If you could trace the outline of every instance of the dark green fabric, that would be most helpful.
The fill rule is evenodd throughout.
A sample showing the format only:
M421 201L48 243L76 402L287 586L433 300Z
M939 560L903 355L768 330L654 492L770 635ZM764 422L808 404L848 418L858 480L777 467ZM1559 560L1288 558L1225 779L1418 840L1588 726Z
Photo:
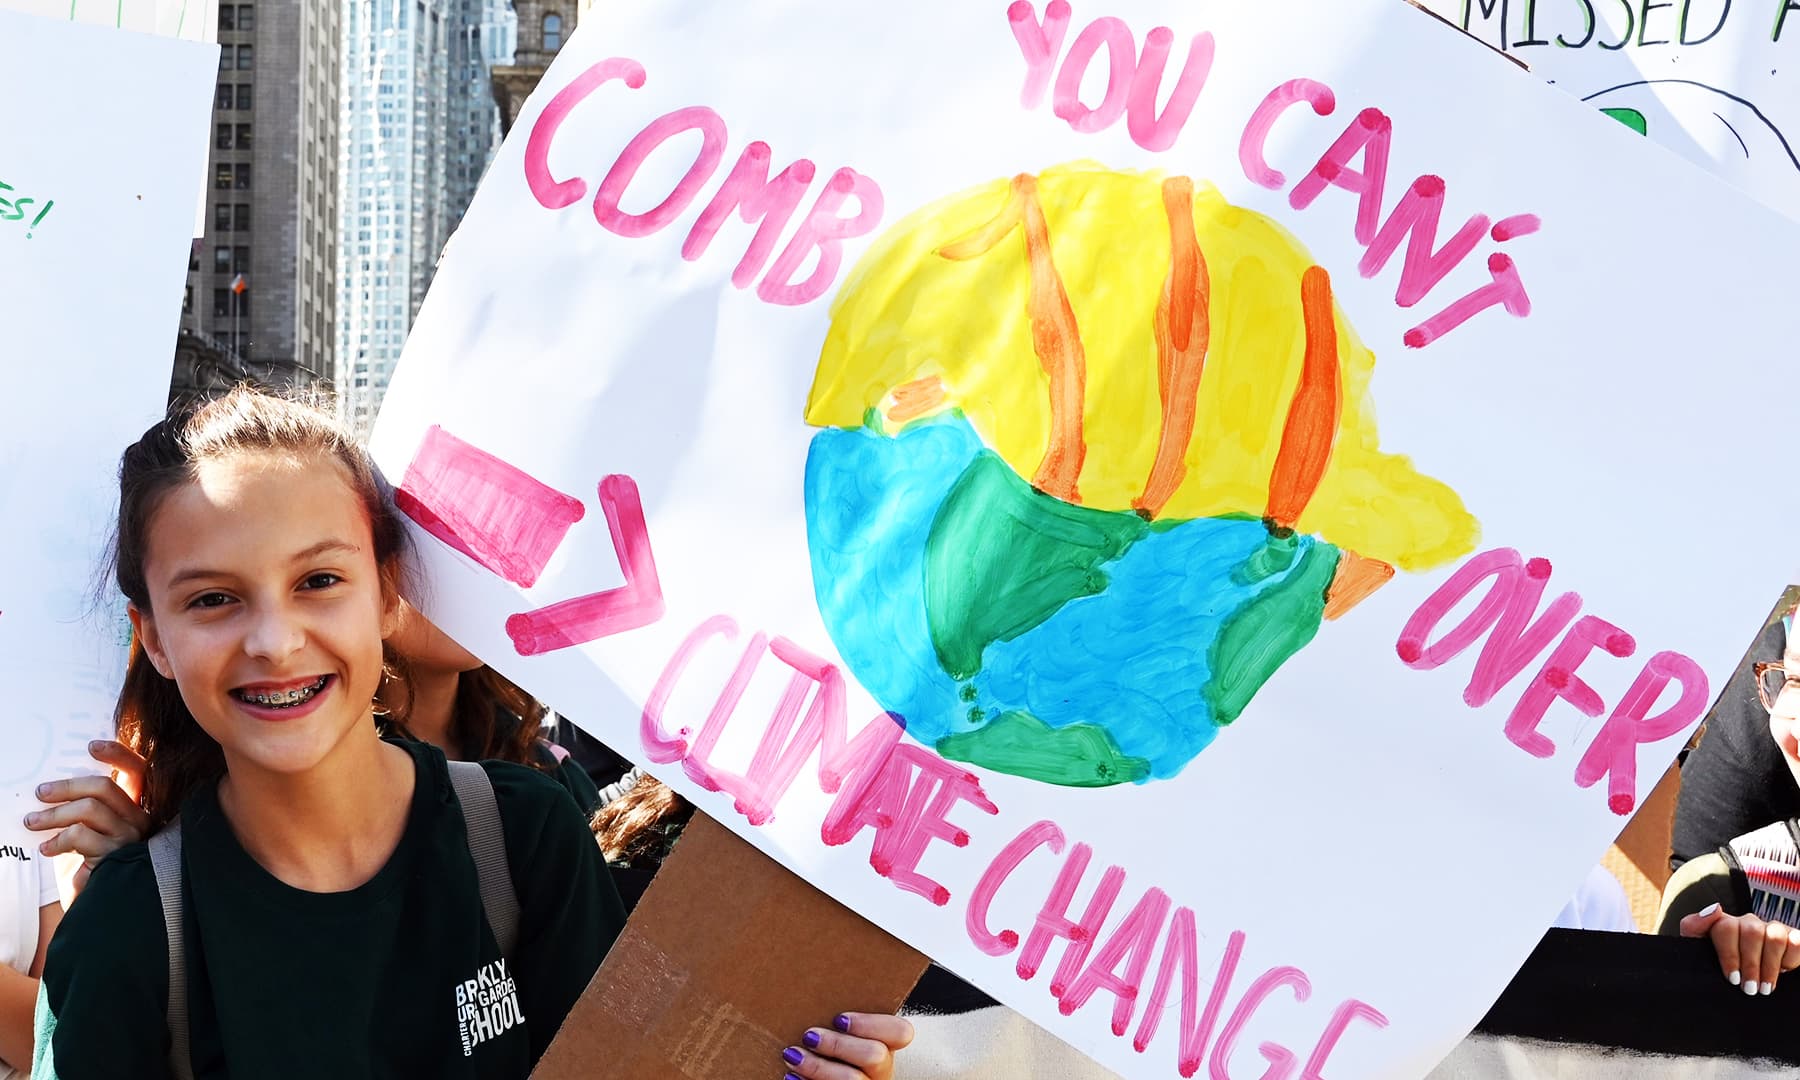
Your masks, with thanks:
M572 756L565 756L555 766L554 771L549 774L561 784L584 814L591 815L598 807L600 792L591 777L577 763ZM539 743L546 754L554 758L554 754L548 749L547 744Z
M198 1080L308 1078L525 1078L624 923L622 907L580 811L553 778L521 765L484 763L495 789L521 914L517 955L503 962L481 911L476 875L442 753L424 744L401 742L415 760L417 781L406 831L389 862L364 886L338 895L301 892L268 875L237 843L210 785L183 804L184 872L192 1056ZM42 992L36 1080L166 1076L166 939L147 847L137 843L103 861L51 943ZM524 1021L490 1038L459 1015L458 988L490 1001L494 978L511 978Z

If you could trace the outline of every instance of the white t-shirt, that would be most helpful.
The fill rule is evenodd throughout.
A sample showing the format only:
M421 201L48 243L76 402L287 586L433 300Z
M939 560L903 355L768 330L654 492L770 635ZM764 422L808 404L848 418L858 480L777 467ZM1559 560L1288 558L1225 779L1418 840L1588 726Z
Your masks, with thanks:
M36 846L43 838L16 825L0 829L0 962L22 973L28 972L37 952L40 907L59 901L53 861L39 853ZM0 1064L0 1080L21 1080L27 1074Z

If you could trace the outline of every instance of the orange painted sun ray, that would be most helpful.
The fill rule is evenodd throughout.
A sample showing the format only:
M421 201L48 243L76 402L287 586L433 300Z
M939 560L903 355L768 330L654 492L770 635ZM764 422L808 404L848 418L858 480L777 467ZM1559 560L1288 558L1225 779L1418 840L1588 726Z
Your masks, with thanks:
M1291 402L1269 487L1266 517L1275 526L1292 528L1304 512L1327 468L1340 418L1339 362L1333 296L1328 272L1315 264L1304 273L1301 284L1302 304L1306 343L1300 379Z
M1162 193L1171 236L1170 268L1155 315L1154 334L1157 347L1162 420L1157 453L1143 490L1132 506L1151 517L1157 516L1186 478L1185 454L1194 432L1198 393L1210 339L1210 278L1204 253L1199 246L1193 215L1193 183L1189 177L1170 177L1163 182Z
M1395 566L1345 549L1341 554L1333 580L1328 589L1323 615L1325 620L1334 620L1345 614L1396 576Z
M1049 379L1050 431L1045 453L1032 482L1037 489L1071 503L1079 503L1078 483L1086 452L1083 429L1086 371L1086 357L1077 322L1052 255L1048 226L1038 197L1036 177L1022 174L1012 180L1008 203L996 218L967 238L938 249L942 257L959 261L983 254L1001 241L1015 226L1024 226L1029 277L1028 313L1035 352Z
M934 411L947 400L947 393L940 378L934 374L914 380L897 387L892 392L893 403L887 414L891 421L902 424Z

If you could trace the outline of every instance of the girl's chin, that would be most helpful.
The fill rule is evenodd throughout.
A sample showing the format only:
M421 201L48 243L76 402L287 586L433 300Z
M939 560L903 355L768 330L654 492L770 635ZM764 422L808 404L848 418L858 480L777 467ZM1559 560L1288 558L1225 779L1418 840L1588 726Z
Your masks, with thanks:
M341 723L328 725L311 722L282 725L251 733L237 731L220 742L229 768L296 776L340 762L364 748L373 753L380 741L372 721L366 716L351 719L348 724ZM358 730L364 731L365 739L356 738Z

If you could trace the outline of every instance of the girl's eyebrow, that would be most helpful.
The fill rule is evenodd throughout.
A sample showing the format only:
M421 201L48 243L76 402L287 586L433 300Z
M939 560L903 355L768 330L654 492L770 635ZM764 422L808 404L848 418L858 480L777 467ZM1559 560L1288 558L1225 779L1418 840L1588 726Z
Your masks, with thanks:
M353 555L362 551L359 546L340 539L331 538L322 541L292 555L289 561L296 564L310 561L328 553L337 553ZM166 588L173 588L192 580L231 576L225 572L202 567L188 567L180 570L169 579Z
M356 554L362 550L359 546L340 539L331 538L319 542L292 556L290 561L295 563L308 561L328 553Z

